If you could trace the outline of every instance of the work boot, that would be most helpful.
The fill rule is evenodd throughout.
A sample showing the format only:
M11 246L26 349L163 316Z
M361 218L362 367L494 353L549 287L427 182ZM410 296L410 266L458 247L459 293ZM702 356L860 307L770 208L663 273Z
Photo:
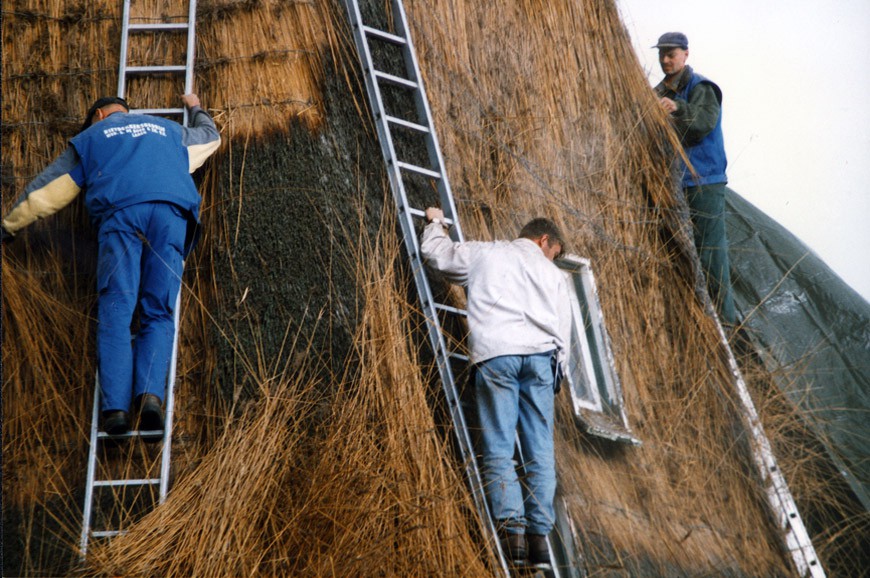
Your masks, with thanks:
M102 412L103 420L103 431L109 435L121 435L127 433L129 429L129 421L127 412L120 410L111 410Z
M137 405L139 408L139 431L155 431L164 429L164 416L160 400L156 395L146 393L137 397ZM147 441L152 439L149 437Z
M539 534L526 534L529 553L529 562L534 566L541 569L546 569L551 567L551 561L549 549L546 536Z
M523 534L500 531L499 536L501 547L508 562L513 565L524 565L526 562L527 552L525 535Z

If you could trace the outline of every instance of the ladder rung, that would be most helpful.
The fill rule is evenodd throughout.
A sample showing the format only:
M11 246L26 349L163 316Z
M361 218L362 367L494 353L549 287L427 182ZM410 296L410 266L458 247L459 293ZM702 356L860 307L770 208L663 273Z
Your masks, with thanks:
M144 66L126 67L126 73L129 74L165 73L168 72L186 72L186 66L182 65L168 65L164 66Z
M181 23L161 23L149 24L145 23L135 24L130 24L128 30L132 32L151 31L179 31L188 29L190 25L186 22Z
M418 89L418 84L412 81L393 75L383 72L375 70L372 75L377 79L383 80L385 82L409 89Z
M459 353L453 352L449 352L448 356L451 358L460 361L467 362L471 359L467 356Z
M425 218L426 216L426 212L419 209L409 207L405 209L410 214L415 217L420 218Z
M401 169L409 171L418 173L436 179L441 179L441 174L437 172L414 165L407 163L397 161L397 166Z
M427 217L425 211L415 208L407 207L403 209L414 217L424 219ZM446 217L442 219L444 223L450 226L454 225L454 220Z
M133 113L155 115L181 115L185 112L183 108L156 108L150 109L145 108L141 109L131 109L130 112Z
M366 35L394 44L402 46L407 44L407 40L403 37L392 34L379 29L374 28L367 26L361 26Z
M146 485L156 485L160 483L160 478L152 478L150 479L135 479L113 480L95 480L93 484L96 487L118 487L123 486Z
M443 304L439 303L435 303L434 306L437 310L446 311L444 312L450 313L461 316L467 316L468 314L467 310L458 308Z
M404 120L393 116L385 115L384 118L388 123L394 124L420 132L427 133L427 135L430 131L428 127L415 123Z
M102 531L91 531L91 537L96 538L101 538L112 537L125 534L128 532L125 530L104 530Z
M97 432L98 439L117 439L137 437L163 437L164 433L164 430L131 430L122 434L117 434L111 435L103 431Z

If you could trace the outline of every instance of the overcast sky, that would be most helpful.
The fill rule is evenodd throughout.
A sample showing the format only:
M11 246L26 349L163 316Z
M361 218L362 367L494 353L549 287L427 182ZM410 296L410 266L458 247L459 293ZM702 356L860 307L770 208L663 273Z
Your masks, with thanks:
M723 90L723 127L729 164L729 186L796 235L869 302L870 298L870 66L870 0L693 0L616 0L642 65L654 84L662 78L655 49L650 48L664 31L682 31L690 38L688 64L718 84Z

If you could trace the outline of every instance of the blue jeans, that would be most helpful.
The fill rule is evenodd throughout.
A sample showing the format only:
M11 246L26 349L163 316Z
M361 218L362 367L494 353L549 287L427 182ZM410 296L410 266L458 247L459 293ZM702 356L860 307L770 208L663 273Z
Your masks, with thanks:
M129 410L133 396L150 393L163 400L174 337L174 310L176 298L180 289L183 261L182 255L187 227L186 215L180 208L168 203L141 203L118 211L102 224L99 232L97 348L102 410ZM139 309L139 330L135 342L131 343L131 324L138 303Z
M476 408L480 433L482 458L482 473L491 514L498 523L507 523L511 531L538 534L548 534L553 526L554 517L553 502L556 484L553 435L554 425L554 373L551 352L532 355L506 355L487 360L477 365L476 382ZM518 434L523 454L525 478L522 486L518 478L513 460L516 434Z

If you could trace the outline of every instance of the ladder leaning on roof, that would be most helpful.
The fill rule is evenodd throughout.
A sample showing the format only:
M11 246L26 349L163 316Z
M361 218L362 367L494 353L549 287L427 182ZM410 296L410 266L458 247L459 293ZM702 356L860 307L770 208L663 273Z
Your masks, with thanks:
M727 360L740 401L739 409L748 438L754 464L767 498L768 505L786 551L790 556L800 578L825 578L826 574L783 474L777 463L776 459L760 418L724 331L709 298L705 306L709 315L717 319L720 341L727 356Z
M364 24L358 0L345 0L355 41L364 73L367 92L398 213L398 217L426 324L428 336L437 364L460 455L478 513L485 526L487 537L497 554L503 575L510 575L510 570L497 536L497 530L486 503L484 487L463 412L451 361L468 362L468 357L448 348L439 315L466 316L466 311L435 301L422 259L414 219L425 220L425 207L411 207L408 194L412 190L420 197L429 197L433 188L437 190L439 203L450 226L451 240L459 242L464 240L434 126L406 16L401 0L391 0L394 32L390 32ZM405 157L403 153L413 153L414 149L397 151L397 142L425 144L426 158L416 162ZM387 112L387 101L394 109L415 109L416 118L412 121ZM561 504L557 504L557 526L564 531L570 526ZM401 92L413 101L413 107L391 94L390 90ZM578 575L571 556L562 556L568 560L567 575ZM554 562L551 574L560 577L560 569ZM556 562L554 542L549 540L551 556ZM570 537L563 536L562 545L570 541ZM428 199L429 206L436 204L436 199ZM401 58L395 58L395 51L401 52ZM376 67L374 53L379 57Z
M164 429L153 431L132 431L119 436L111 436L100 429L100 394L99 371L96 375L82 526L80 541L80 556L83 560L87 554L88 545L91 538L108 538L124 533L123 527L128 505L116 505L115 510L108 516L107 525L115 523L116 527L97 530L92 529L95 500L95 490L107 489L114 493L112 497L116 502L124 497L126 488L141 488L158 486L158 503L163 503L168 493L172 428L174 411L174 389L176 370L181 291L179 291L174 310L174 333L171 357L164 399L165 403ZM124 98L126 93L128 79L131 75L184 74L184 94L193 92L196 0L189 0L186 22L160 23L130 23L130 0L125 0L123 5L118 90L118 96ZM113 479L95 479L100 468L98 463L99 445L127 438L140 438L162 437L162 448L160 456L159 477L128 477ZM148 34L178 33L186 32L186 59L184 65L127 66L130 33ZM183 124L187 125L188 117L187 108L150 108L132 109L131 112L169 116L181 116ZM134 499L144 502L143 491L134 493ZM116 511L122 512L113 520ZM121 491L120 499L116 492Z

